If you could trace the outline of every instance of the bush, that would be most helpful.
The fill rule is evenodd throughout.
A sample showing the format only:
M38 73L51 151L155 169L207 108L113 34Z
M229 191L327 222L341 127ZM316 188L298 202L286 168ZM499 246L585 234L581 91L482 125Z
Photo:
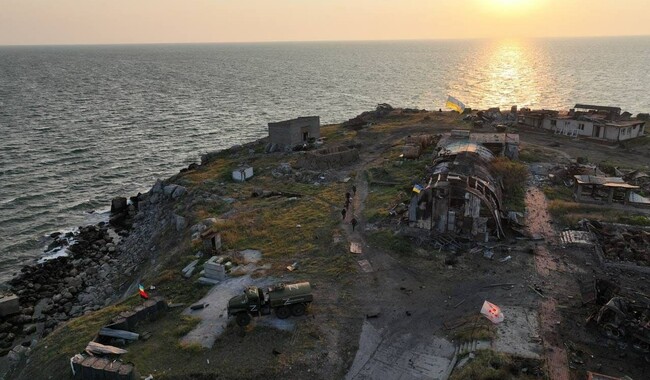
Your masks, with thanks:
M524 200L525 196L525 186L528 176L528 169L526 165L520 162L514 161L504 157L497 157L491 163L492 171L502 182L504 188L503 193L505 203L507 208L523 211L525 204Z

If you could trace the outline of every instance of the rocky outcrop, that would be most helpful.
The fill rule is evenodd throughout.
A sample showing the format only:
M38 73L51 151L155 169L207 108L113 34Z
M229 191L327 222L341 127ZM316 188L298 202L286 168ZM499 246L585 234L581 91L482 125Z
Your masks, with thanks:
M50 235L54 240L47 250L62 248L73 242L67 249L68 255L21 268L21 273L9 282L13 292L19 297L19 312L0 318L0 352L7 354L17 341L29 341L28 336L45 336L60 323L111 304L119 299L142 269L144 263L157 253L157 241L170 227L182 232L187 226L186 218L171 212L173 203L187 194L187 188L173 184L166 185L159 180L148 193L131 197L129 201L122 197L113 199L111 203L111 216L109 224L101 223L95 226L82 227L75 233L61 234L57 233ZM120 235L112 233L110 227Z
M123 265L119 257L114 239L108 232L108 227L103 224L99 226L89 226L81 228L74 236L76 242L68 248L69 256L56 258L42 263L23 267L20 274L8 283L19 298L20 313L12 317L3 319L0 329L7 333L0 344L2 348L10 347L16 337L28 336L38 331L46 335L59 323L92 310L96 310L111 302L114 291L110 284L114 273L121 271Z

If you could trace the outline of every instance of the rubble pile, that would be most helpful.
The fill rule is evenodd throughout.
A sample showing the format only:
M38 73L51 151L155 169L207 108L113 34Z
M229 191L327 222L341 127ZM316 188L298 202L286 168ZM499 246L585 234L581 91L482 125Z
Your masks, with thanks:
M382 103L377 105L376 109L373 111L368 111L364 112L357 116L343 123L342 126L346 128L359 128L364 126L370 123L386 117L395 110L390 104Z
M650 176L646 173L635 170L625 174L621 173L617 169L617 175L622 174L621 176L626 182L640 187L641 191L647 194L650 194Z
M516 112L508 112L502 113L498 106L484 111L479 111L475 114L469 114L462 119L465 121L471 122L473 127L477 128L481 128L485 126L515 126L517 121L517 116Z
M560 166L556 166L550 169L548 173L548 176L551 181L556 184L560 184L562 183L568 186L573 185L575 175L583 175L594 174L594 167L591 167L577 163L573 163L569 165Z
M641 228L635 228L630 226L602 224L597 222L590 222L588 225L590 231L596 235L601 246L604 256L609 259L624 261L634 262L639 265L650 266L650 232Z
M650 298L639 292L622 292L620 288L605 279L593 282L596 295L595 301L598 307L587 319L587 324L596 330L607 339L616 343L618 347L624 350L630 348L639 354L644 355L646 360L650 362Z

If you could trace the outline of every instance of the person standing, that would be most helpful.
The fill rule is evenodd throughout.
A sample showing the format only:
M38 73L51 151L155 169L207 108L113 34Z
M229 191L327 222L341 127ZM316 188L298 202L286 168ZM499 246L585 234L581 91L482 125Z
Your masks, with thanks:
M356 185L353 185L352 188L353 195L356 195L356 189L357 191Z
M346 215L347 211L344 207L341 211L342 219L345 220Z
M351 221L352 229L354 231L356 226L358 223L356 219L356 218L353 217Z

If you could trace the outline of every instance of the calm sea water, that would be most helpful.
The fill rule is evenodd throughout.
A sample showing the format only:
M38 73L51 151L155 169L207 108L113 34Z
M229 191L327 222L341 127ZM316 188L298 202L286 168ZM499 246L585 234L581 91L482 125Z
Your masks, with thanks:
M134 194L148 189L157 177L166 177L197 160L202 153L257 139L267 134L265 123L305 115L320 115L324 123L343 121L384 101L399 106L435 109L443 106L447 94L452 94L473 108L523 106L555 108L567 108L578 102L620 106L634 113L650 111L650 37L624 38L547 40L236 44L31 47L0 47L0 280L5 280L21 265L41 255L47 234L102 219L112 196Z

